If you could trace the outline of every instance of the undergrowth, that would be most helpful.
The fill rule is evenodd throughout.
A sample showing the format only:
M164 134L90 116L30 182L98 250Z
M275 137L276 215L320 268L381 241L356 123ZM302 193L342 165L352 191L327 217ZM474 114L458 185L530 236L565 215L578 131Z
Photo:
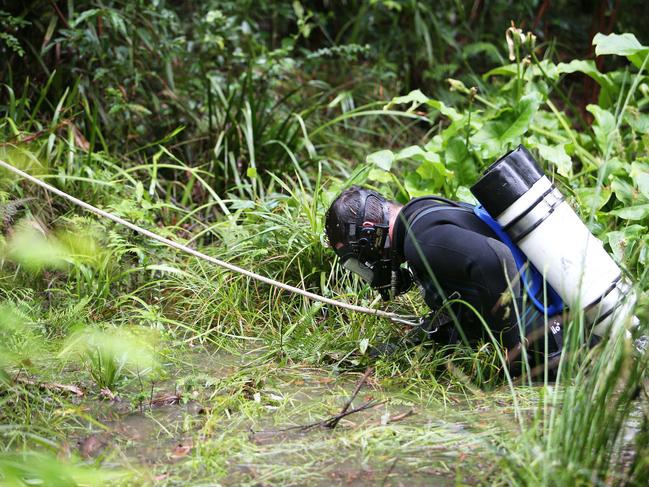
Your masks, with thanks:
M418 314L426 312L416 290L384 306L369 288L340 269L323 237L323 214L336 194L349 184L368 184L399 200L434 193L471 202L468 189L485 167L511 147L525 143L632 280L639 295L639 330L611 335L591 351L581 316L573 315L557 382L510 379L504 372L499 345L487 342L477 349L404 344L405 329L382 320L315 303L201 262L88 214L3 171L0 182L0 483L19 485L40 481L50 485L82 485L113 482L182 484L204 480L294 484L332 481L321 458L335 451L357 457L372 484L408 475L425 482L433 475L450 476L455 482L518 485L645 485L647 480L647 358L634 340L647 331L647 227L649 223L648 48L630 34L595 36L595 53L613 68L605 71L599 61L566 56L554 40L504 24L490 30L488 21L510 3L495 2L494 10L471 12L467 2L446 2L435 12L424 2L348 2L328 9L287 2L220 2L167 4L167 2L68 2L66 11L41 1L0 13L2 54L6 57L0 106L0 158L85 201L201 251L290 284L356 304ZM190 433L195 444L188 450L173 448L173 470L167 455L150 475L118 448L94 459L84 438L102 434L116 425L112 406L154 416L154 389L172 385L178 401L205 404L201 412L160 428L154 443ZM268 449L248 432L303 423L330 413L350 391L346 381L373 366L372 393L387 401L378 423L354 424L327 436L289 438ZM335 380L344 385L309 403L307 380ZM455 407L473 419L457 431L434 415L443 410L449 419ZM418 410L422 423L389 423L401 408ZM191 365L197 351L210 354L206 370L177 375ZM376 357L372 351L386 342L399 344L395 354ZM598 99L588 99L580 84L587 78L597 85ZM375 27L400 29L400 36L377 36ZM474 417L486 409L497 414L486 422ZM243 360L225 366L220 352ZM288 461L256 465L274 455ZM521 16L537 3L520 2Z

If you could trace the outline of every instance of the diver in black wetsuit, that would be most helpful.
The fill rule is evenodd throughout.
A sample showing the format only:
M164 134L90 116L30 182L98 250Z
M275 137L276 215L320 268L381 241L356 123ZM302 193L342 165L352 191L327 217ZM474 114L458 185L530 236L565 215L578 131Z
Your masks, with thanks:
M448 344L464 342L470 344L490 338L476 312L480 314L497 340L516 357L524 333L528 350L540 355L545 351L546 321L543 314L526 300L520 282L520 276L511 251L473 211L473 206L432 196L414 199L404 206L386 199L374 191L353 186L343 192L332 204L326 216L326 230L329 241L345 268L358 274L387 299L408 290L413 281L420 285L426 303L433 311L419 331L419 335L439 343ZM551 317L548 324L548 358L557 358L561 353L562 334L560 317Z

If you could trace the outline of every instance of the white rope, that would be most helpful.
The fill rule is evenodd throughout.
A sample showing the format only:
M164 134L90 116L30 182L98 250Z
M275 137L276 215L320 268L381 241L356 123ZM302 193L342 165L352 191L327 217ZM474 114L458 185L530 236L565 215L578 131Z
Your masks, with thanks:
M377 309L373 309L328 298L278 281L253 272L232 264L215 258L140 227L118 216L95 207L60 190L0 159L0 166L21 177L67 200L84 209L166 245L216 265L286 291L303 296L309 299L353 311L390 319L394 321L411 324L407 317L403 317L398 314Z

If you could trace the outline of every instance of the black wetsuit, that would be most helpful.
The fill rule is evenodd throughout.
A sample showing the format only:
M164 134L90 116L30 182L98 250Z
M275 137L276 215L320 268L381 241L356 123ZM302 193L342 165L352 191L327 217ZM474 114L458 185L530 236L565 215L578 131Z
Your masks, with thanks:
M545 323L543 314L522 298L517 269L511 251L474 213L471 205L447 201L434 197L422 197L410 201L401 211L396 222L393 235L393 249L401 260L408 264L423 292L426 303L433 311L441 309L446 300L459 299L471 305L475 310L458 301L449 305L451 318L446 325L430 336L434 341L446 343L458 343L465 338L470 343L489 339L485 328L475 311L480 313L495 336L509 349L520 343L519 317L524 326L526 334ZM557 336L551 342L550 353L560 351L561 337ZM509 298L500 299L509 289Z

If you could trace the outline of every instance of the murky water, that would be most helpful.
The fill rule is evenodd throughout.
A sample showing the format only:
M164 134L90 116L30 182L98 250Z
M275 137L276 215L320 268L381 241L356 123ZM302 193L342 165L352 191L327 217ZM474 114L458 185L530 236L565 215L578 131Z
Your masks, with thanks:
M280 366L274 361L265 359L259 351L240 354L199 350L189 354L184 365L170 367L174 371L165 381L144 384L124 395L131 400L86 398L81 405L97 422L86 434L68 439L70 445L76 445L81 456L98 462L107 467L136 471L138 482L158 485L396 485L448 485L484 483L494 472L494 437L516 433L517 426L508 392L476 393L467 398L448 396L446 405L436 401L428 405L396 388L386 388L369 374L349 408L369 407L339 419L334 429L330 420L338 415L358 385L361 373L333 374L330 370L313 368L298 364ZM638 410L626 427L624 442L630 444L638 432L643 412ZM634 458L632 448L622 460L627 464ZM531 415L536 407L532 401L527 412Z
M107 465L145 470L147 479L154 484L184 485L209 479L224 485L256 484L313 485L452 485L458 479L473 484L475 472L481 469L481 454L489 442L488 433L494 427L474 404L470 408L459 403L450 408L428 407L401 399L369 379L362 387L349 409L357 408L371 401L373 406L340 419L335 429L317 424L339 414L363 374L351 373L335 376L328 371L294 365L281 368L271 364L254 364L258 354L199 353L164 383L156 384L137 401L88 401L87 407L105 428L97 428L82 437L70 438L70 444L77 444L82 456L95 458Z

